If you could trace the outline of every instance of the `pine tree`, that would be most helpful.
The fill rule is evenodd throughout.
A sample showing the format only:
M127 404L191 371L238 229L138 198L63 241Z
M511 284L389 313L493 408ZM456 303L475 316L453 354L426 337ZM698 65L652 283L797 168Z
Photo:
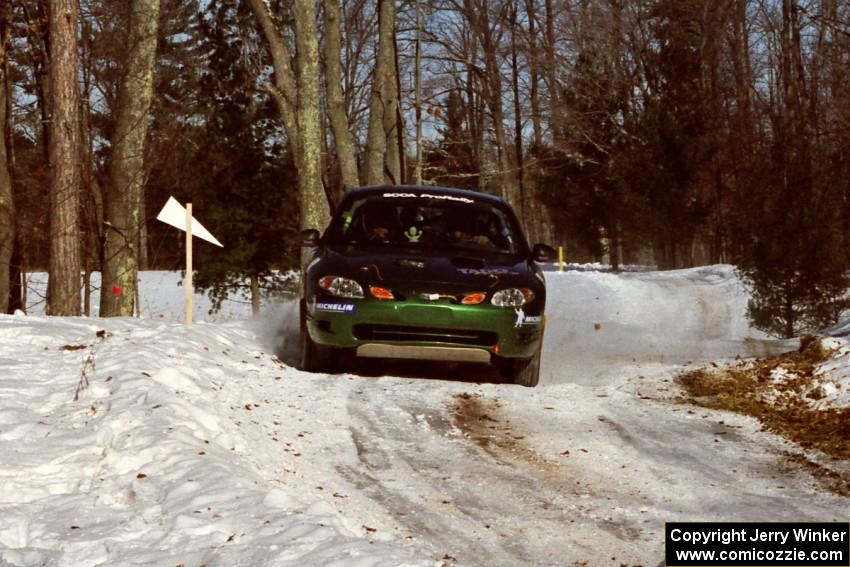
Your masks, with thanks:
M81 311L80 203L81 177L80 97L78 88L77 25L78 8L76 1L62 0L49 0L50 55L49 70L51 89L51 117L49 147L51 175L50 212L50 252L47 309L49 315L79 315Z
M199 290L208 290L215 310L231 291L240 291L250 299L256 313L261 290L278 291L291 284L280 269L296 266L297 258L294 248L285 249L281 243L294 241L298 208L294 198L296 184L295 167L282 142L282 130L274 108L266 93L261 90L257 70L251 66L251 45L243 39L253 33L251 14L227 3L214 3L201 25L205 70L199 85L200 105L206 109L204 126L197 140L205 171L199 185L190 197L203 212L204 224L224 243L224 249L202 245L198 247L196 284ZM280 186L288 183L293 191L282 191Z
M6 94L10 91L9 87L7 50L10 44L9 38L11 34L11 10L6 4L0 7L0 315L8 311L11 295L11 263L15 240L16 220L12 182L10 171L11 155L6 143L12 139L8 134L10 130L7 125L8 121L11 117L7 115L7 109L11 108Z
M839 205L845 195L840 185L818 175L815 153L815 136L806 112L811 103L809 98L818 94L808 90L802 64L801 24L795 0L784 0L782 4L781 67L777 87L784 101L773 118L776 125L771 154L772 166L763 182L767 189L761 196L763 200L751 211L755 217L752 254L742 269L742 274L753 290L748 312L754 324L772 334L789 338L803 332L814 331L836 322L843 311L850 306L846 291L850 285L848 256L844 249L842 220Z

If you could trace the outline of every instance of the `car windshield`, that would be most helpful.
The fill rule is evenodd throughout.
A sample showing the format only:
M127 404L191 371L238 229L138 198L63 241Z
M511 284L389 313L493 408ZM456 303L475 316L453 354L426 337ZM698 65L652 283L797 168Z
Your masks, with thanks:
M326 241L331 244L355 244L394 247L416 247L442 249L457 251L503 254L520 254L522 240L505 210L490 203L457 197L412 195L407 196L391 193L385 193L365 197L349 202L334 220L328 230Z

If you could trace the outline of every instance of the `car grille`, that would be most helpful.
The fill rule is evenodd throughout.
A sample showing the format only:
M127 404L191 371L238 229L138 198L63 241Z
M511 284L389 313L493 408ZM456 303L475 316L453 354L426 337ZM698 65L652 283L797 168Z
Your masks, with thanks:
M359 340L391 341L396 342L435 342L461 345L482 346L488 347L496 344L498 340L497 333L486 331L445 328L420 327L392 325L358 324L353 327L354 336Z

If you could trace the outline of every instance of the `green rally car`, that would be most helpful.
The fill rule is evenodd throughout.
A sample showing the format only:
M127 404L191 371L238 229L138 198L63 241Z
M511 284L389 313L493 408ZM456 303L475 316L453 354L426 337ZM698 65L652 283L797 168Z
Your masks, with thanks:
M336 370L347 355L376 358L400 358L493 363L511 381L531 388L538 384L541 350L545 321L545 279L536 262L549 260L555 252L548 246L539 244L529 248L513 210L503 199L482 193L446 188L410 186L378 186L352 190L344 197L324 235L313 229L300 232L299 244L310 248L310 260L305 270L303 297L300 308L301 369L315 372Z

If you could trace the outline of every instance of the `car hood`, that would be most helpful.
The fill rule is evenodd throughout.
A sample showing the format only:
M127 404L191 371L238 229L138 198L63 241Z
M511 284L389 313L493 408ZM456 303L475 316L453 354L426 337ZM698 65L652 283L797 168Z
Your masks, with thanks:
M391 251L346 247L337 249L327 249L322 265L322 272L351 278L365 284L425 291L485 291L498 287L521 286L534 286L533 270L528 262L519 256L505 255L481 255L463 252L454 254L402 249Z

